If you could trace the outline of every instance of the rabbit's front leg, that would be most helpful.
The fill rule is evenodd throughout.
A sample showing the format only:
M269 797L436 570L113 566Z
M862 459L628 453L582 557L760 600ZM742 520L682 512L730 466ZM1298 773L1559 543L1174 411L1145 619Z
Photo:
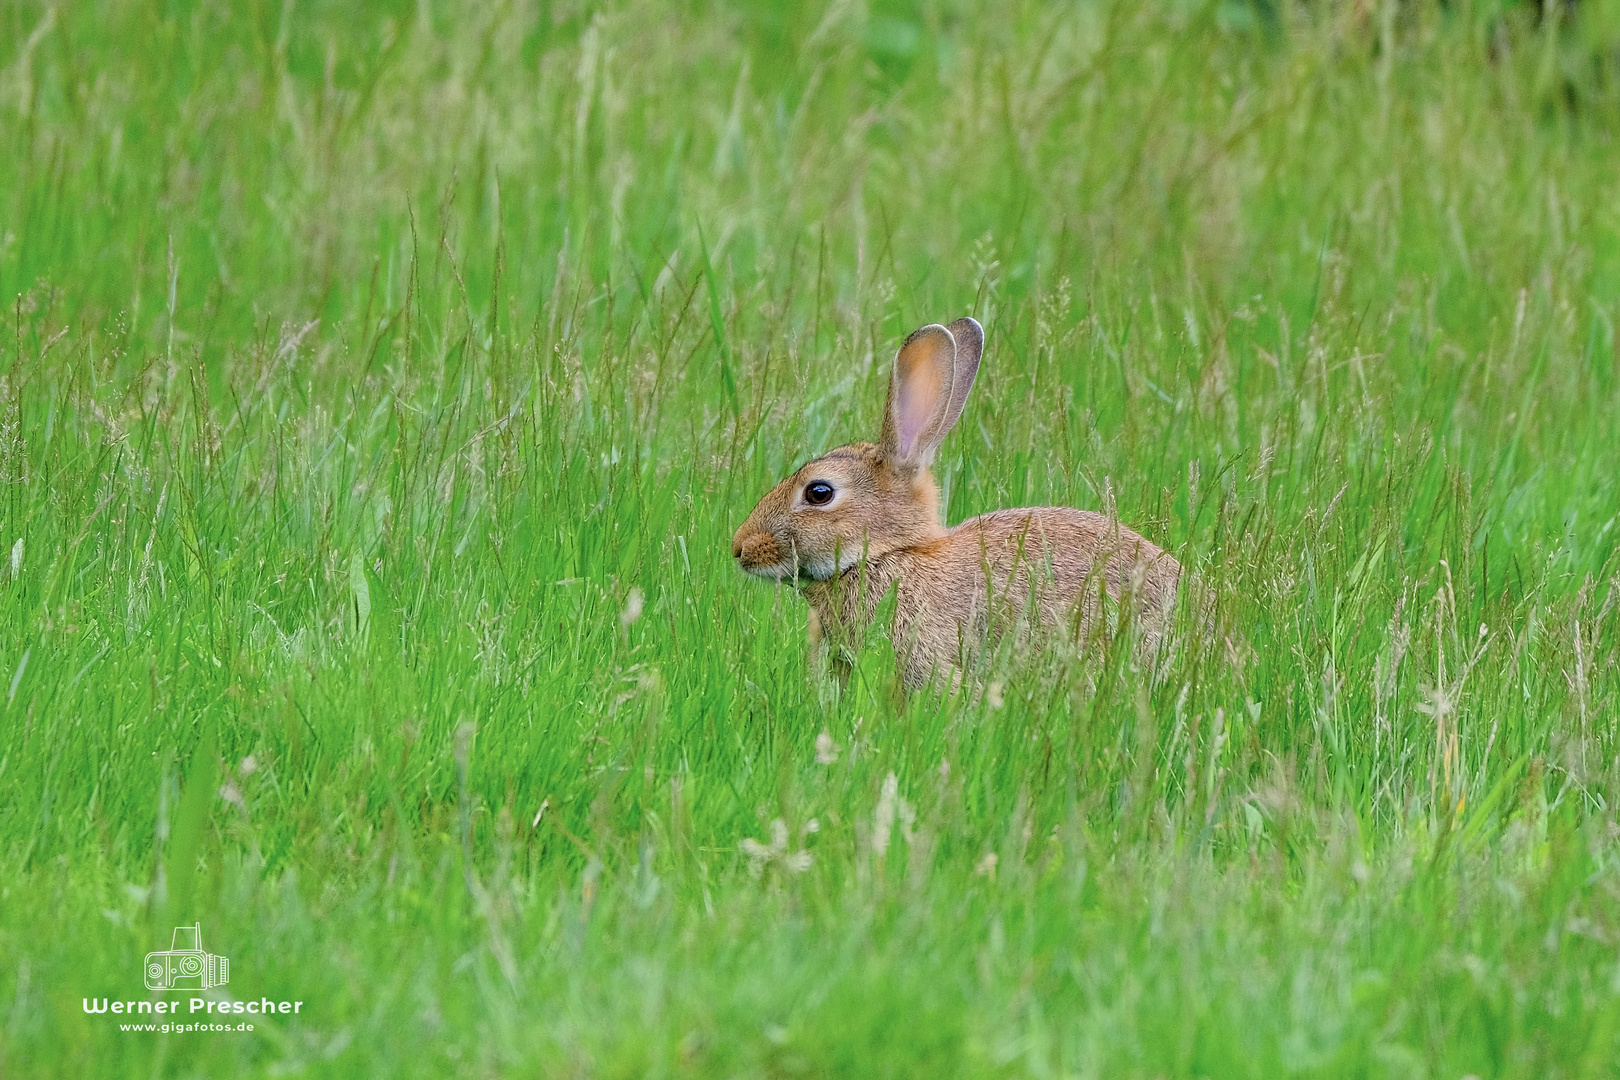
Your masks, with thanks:
M848 650L841 645L837 634L833 635L834 640L828 640L823 615L813 603L809 609L807 628L807 647L812 679L819 690L832 690L828 679L836 680L836 694L840 694L847 688L852 672Z

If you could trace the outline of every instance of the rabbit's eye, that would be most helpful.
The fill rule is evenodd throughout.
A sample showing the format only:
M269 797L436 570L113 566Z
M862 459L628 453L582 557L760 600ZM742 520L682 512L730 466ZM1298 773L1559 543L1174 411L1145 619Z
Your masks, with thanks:
M836 491L831 484L823 481L814 481L806 486L804 490L804 497L807 503L818 506L828 504L832 499Z

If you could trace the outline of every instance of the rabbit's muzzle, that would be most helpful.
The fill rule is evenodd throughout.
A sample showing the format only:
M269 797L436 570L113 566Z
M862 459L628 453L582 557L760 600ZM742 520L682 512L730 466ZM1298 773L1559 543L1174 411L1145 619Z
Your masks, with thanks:
M782 549L775 537L768 532L755 532L745 535L740 531L733 539L733 554L743 569L755 573L779 566L783 561Z

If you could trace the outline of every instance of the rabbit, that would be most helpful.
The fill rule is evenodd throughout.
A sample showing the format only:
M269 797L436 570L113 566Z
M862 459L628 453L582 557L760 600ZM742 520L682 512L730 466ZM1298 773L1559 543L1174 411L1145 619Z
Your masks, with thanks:
M832 645L835 663L874 616L879 603L892 587L896 594L891 633L903 685L909 692L943 679L955 690L986 645L1012 631L1024 639L1065 630L1082 637L1101 611L1099 589L1134 616L1148 648L1156 651L1170 615L1182 569L1175 557L1107 515L1060 506L994 511L946 528L941 525L938 492L928 466L959 418L978 371L984 340L981 324L967 316L948 325L927 324L907 337L895 358L879 441L845 445L807 463L766 493L733 537L732 553L744 572L798 586L811 606L809 641ZM847 681L847 658L838 671Z

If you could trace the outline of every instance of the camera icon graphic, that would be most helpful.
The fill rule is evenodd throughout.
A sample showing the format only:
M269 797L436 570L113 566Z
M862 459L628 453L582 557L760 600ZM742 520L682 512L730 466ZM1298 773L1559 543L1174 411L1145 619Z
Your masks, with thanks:
M171 950L148 953L145 959L145 985L152 990L184 990L207 989L227 984L229 980L229 962L227 958L206 952L202 949L200 923L174 928Z

